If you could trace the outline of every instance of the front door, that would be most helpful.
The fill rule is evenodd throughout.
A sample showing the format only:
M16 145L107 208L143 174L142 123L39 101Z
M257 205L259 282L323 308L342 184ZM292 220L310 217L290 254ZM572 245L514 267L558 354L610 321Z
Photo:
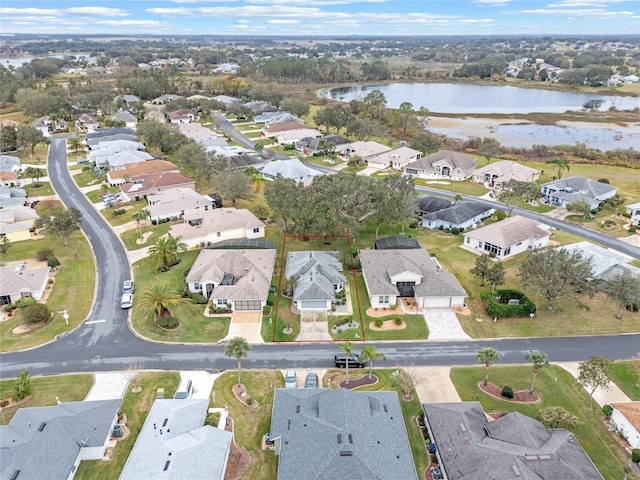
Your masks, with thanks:
M214 288L214 284L209 283L207 284L206 285L206 298L209 299Z

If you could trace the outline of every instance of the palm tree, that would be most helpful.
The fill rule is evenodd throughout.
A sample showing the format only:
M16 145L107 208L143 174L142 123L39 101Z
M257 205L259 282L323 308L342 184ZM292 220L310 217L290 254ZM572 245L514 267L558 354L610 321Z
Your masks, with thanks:
M370 365L369 374L369 378L371 378L372 374L373 365L377 359L381 359L386 361L386 356L378 351L373 345L365 345L362 349L360 356L360 360L363 361L369 360L369 367Z
M500 358L498 351L491 347L482 347L477 353L477 359L478 363L484 363L485 367L485 371L484 384L486 386L488 382L489 370L490 366Z
M257 171L255 167L247 167L242 170L250 179L253 183L253 187L255 192L259 192L261 186L261 182L263 179L262 175Z
M181 297L179 293L169 290L166 285L160 285L156 284L145 291L142 295L140 301L140 305L146 310L147 314L153 313L156 320L164 316L168 313L171 316L173 308L177 306L181 301Z
M234 337L226 344L225 349L225 355L229 357L235 357L238 363L238 385L242 384L241 383L241 360L247 357L248 353L251 349L251 347L248 343L246 339L242 337Z
M531 350L525 355L525 359L531 363L532 363L532 381L531 386L529 392L533 394L534 385L537 375L541 369L549 365L547 358L547 356L543 353L535 350Z
M353 351L353 346L348 340L347 342L340 344L340 348L345 352L346 356L345 362L346 374L346 384L350 383L349 382L349 361Z
M71 136L67 141L69 147L75 150L75 153L78 153L81 148L83 147L82 140L80 137L76 136Z
M570 171L570 166L567 160L563 158L554 158L552 159L548 160L547 159L546 164L557 165L558 170L557 171L557 178L559 179L561 178L562 170Z
M148 209L142 209L132 215L132 219L136 221L137 226L138 230L138 236L142 238L142 234L140 228L140 222L147 219L150 213Z
M186 250L187 248L186 243L180 242L181 236L175 237L169 236L158 238L156 241L149 249L149 258L158 259L159 268L166 269L169 267L169 263L178 259L178 252Z

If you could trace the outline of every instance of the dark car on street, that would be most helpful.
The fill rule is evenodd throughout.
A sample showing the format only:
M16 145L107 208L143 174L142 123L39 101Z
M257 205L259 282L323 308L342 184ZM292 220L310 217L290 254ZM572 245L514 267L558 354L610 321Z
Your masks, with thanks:
M334 361L334 365L339 368L345 368L348 362L349 368L364 368L366 363L365 361L360 361L359 354L352 354L348 357L345 353L335 354Z

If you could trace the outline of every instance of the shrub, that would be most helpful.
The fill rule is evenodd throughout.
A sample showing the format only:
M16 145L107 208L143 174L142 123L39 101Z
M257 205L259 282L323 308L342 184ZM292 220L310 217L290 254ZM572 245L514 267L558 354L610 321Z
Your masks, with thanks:
M217 427L221 416L219 412L214 412L216 413L211 414L206 417L205 424L213 427Z
M637 229L638 228L634 225L631 225L629 228L629 233L636 233Z
M113 214L113 217L116 217L124 215L126 212L126 210L124 209L116 209L118 210L114 210L112 214Z
M418 226L418 222L414 221L413 221L409 223L408 227L411 229L416 229Z
M432 463L436 465L438 464L438 458L436 454L431 454L430 458Z
M395 310L397 307L397 305L395 304L390 304L389 307L391 310Z
M157 320L157 322L158 326L169 329L174 328L178 325L178 321L176 318L172 317L163 317Z
M633 449L631 454L631 458L633 463L640 463L640 449Z
M451 233L454 235L459 235L460 233L460 228L456 227L452 227L454 228L451 228Z
M12 311L17 308L17 306L13 304L8 304L4 306L3 309L5 312L9 312Z
M351 250L351 254L353 257L357 257L359 252L357 247L353 246L352 246Z
M612 409L611 405L607 404L602 407L602 411L603 413L606 417L610 417L613 412L613 407Z
M246 404L249 406L251 406L253 404L254 400L250 397L249 396L246 400Z
M597 180L599 183L608 184L610 183L608 179L606 178L601 178Z
M528 316L532 313L536 313L536 306L523 293L516 290L496 290L495 294L490 291L482 292L480 296L484 303L487 314L492 317L504 318ZM508 299L516 299L520 300L520 305L508 305ZM500 303L495 297L501 297Z
M438 229L442 231L443 229L444 231L444 226L443 225L439 225Z
M36 256L37 260L42 261L46 261L50 258L49 257L53 255L53 250L50 248L45 248L41 249L36 252Z
M502 388L501 395L507 398L511 399L515 396L514 395L512 388L509 386L505 386Z
M403 321L401 317L395 317L394 319L394 323L399 326L400 325L402 325Z
M58 258L54 256L50 256L47 261L47 265L51 268L53 268L57 267L61 264Z
M269 315L271 311L271 307L267 305L265 306L264 306L262 311L263 313L263 315Z
M51 317L51 313L46 305L37 303L33 303L33 304L26 306L23 311L23 315L24 323L32 324L43 323L50 321Z
M16 303L16 307L21 308L23 308L36 303L35 299L31 297L24 297L19 299Z
M275 298L275 294L271 292L268 294L267 301L267 305L269 306L273 306L274 304Z
M503 220L506 218L506 214L505 212L501 210L498 210L493 214L497 220Z
M199 293L193 293L189 295L191 299L194 303L199 305L202 304L206 304L208 300L207 299L206 297Z
M449 228L445 228L444 231L444 233L450 233L451 231Z
M345 325L351 322L351 317L345 317L338 320L337 319L336 326L338 327L344 325Z
M31 381L28 370L24 370L18 377L18 381L15 386L12 396L12 401L19 401L24 399L31 395L33 391Z
M383 320L379 318L378 318L374 320L374 323L376 327L381 328L383 325Z
M10 401L7 399L2 399L4 400L0 400L0 408L4 408L9 405Z

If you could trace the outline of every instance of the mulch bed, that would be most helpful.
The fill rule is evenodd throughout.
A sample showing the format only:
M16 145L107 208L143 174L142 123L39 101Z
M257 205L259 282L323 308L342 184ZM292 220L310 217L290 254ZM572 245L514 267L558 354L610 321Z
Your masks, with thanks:
M482 391L498 399L510 402L525 403L535 403L540 400L540 396L534 392L535 393L531 393L527 390L513 391L514 395L513 399L506 398L501 395L502 390L503 389L489 382L485 387L484 382L480 382L478 386Z
M247 403L247 399L252 398L247 394L246 387L242 384L234 384L232 388L233 392L235 396L241 403L250 408L255 409L259 406L258 402L253 398L251 404Z
M368 374L364 376L357 379L350 379L348 384L344 381L340 382L339 385L340 388L353 389L363 386L377 384L378 380L377 376L372 374L370 379Z
M225 473L225 480L236 480L243 476L249 469L251 462L251 456L245 449L237 445L235 441L235 435L232 439L232 445L231 452L229 456ZM234 423L232 418L228 417L228 423L224 430L233 433L234 428Z

